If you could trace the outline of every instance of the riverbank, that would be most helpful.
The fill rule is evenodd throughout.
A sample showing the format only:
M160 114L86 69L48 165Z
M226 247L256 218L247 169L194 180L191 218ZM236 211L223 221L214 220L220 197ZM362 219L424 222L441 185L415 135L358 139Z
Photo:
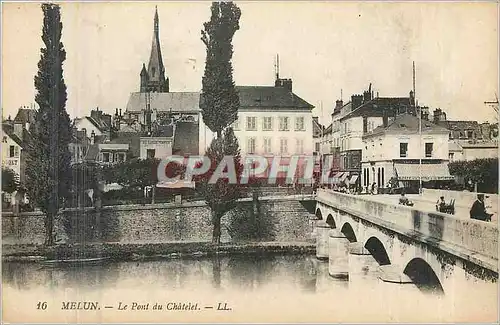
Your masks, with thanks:
M208 256L225 255L250 254L264 255L271 254L310 254L315 253L315 244L306 242L285 242L225 243L218 246L208 242L171 242L167 243L141 244L104 243L72 244L57 245L49 247L42 245L2 245L2 261L18 261L33 262L47 260L58 260L106 257L113 261L157 260L181 258L195 258Z

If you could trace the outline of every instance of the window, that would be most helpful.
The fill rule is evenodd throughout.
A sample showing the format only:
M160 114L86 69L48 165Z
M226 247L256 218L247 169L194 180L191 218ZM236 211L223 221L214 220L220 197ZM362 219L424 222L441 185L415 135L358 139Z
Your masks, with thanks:
M146 154L148 159L151 158L155 158L155 149L147 149L147 153Z
M295 130L298 131L303 131L305 130L304 125L304 117L297 117L295 120Z
M14 157L15 147L16 146L11 145L9 149L9 156L10 158Z
M233 130L239 130L239 119L237 119L233 122L232 126Z
M121 153L117 153L116 155L116 159L114 159L118 162L122 162L126 159L123 158L125 158L125 154Z
M256 128L256 117L247 117L247 128L245 129L250 130L254 130L255 132Z
M256 142L255 138L252 137L247 139L247 153L251 153L251 154L255 153L256 149Z
M473 131L468 130L467 133L467 138L469 139L473 138Z
M264 117L263 120L263 130L267 131L272 130L272 117Z
M280 117L279 122L279 131L288 131L289 129L288 121L288 117Z
M453 132L450 132L449 135L449 139L453 139Z
M408 143L400 143L400 157L407 157L408 145Z
M264 152L266 153L270 153L272 152L271 145L271 138L264 138Z
M425 143L425 157L432 157L433 147L433 143Z
M454 153L449 153L449 161L452 162L453 162L454 158Z
M103 153L102 158L103 156L103 162L110 162L110 154L108 153Z
M315 144L315 151L318 152L320 151L320 143L318 142L316 143Z
M303 153L303 143L304 143L302 139L296 139L296 153L299 154Z
M285 154L288 153L288 144L287 139L281 139L280 142L280 152L281 154Z
M7 143L7 137L5 136L3 136L2 142L5 143Z

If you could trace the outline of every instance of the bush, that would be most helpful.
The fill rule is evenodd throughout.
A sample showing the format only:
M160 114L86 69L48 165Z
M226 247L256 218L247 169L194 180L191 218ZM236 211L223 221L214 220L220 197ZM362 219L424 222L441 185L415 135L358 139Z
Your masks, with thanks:
M451 175L461 177L467 182L470 180L473 184L477 182L477 188L478 192L494 193L498 193L498 158L489 158L485 159L478 159L470 161L460 161L449 163L449 170Z

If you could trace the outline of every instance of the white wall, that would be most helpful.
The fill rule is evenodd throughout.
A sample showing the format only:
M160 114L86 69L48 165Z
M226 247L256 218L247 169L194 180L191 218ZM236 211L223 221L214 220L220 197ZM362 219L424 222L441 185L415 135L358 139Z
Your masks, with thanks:
M282 155L280 151L281 139L287 139L288 155L299 154L312 155L314 150L312 112L308 111L264 111L240 110L238 113L238 120L233 126L235 134L238 139L242 156L248 153L248 138L255 138L256 154L266 154L264 151L264 139L270 139L271 143L271 151L267 154L272 155ZM200 121L200 154L204 153L212 140L215 134L211 132L205 124ZM288 131L279 131L279 123L280 117L288 117ZM263 124L264 117L272 117L272 126L271 130L263 130ZM256 125L255 130L247 130L247 117L255 117ZM304 121L304 129L301 131L295 129L295 122L297 117L303 117ZM302 140L302 151L297 145L297 140Z
M463 150L462 159L465 160L483 159L486 158L498 158L499 155L498 148L484 148L479 147L475 148L470 148L465 147ZM458 159L453 159L456 160Z
M12 169L20 177L21 165L21 147L5 133L4 134L3 129L1 134L2 138L2 166ZM10 157L10 147L14 145L14 153L18 153L14 157Z
M363 146L362 161L372 161L385 160L400 159L404 158L409 159L414 159L427 158L448 160L448 135L444 134L422 135L421 148L420 145L420 137L418 133L417 134L401 135L395 135L391 134L371 137L363 139ZM433 143L433 150L432 157L425 157L425 143ZM400 157L400 143L408 143L407 157Z
M172 141L170 138L158 137L146 137L140 139L140 159L147 159L147 149L155 149L155 158L161 159L172 155Z

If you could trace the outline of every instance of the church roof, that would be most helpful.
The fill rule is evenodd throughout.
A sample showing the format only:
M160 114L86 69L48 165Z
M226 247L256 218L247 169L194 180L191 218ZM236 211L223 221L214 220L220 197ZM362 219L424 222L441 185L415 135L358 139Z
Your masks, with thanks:
M199 102L200 96L199 92L165 92L167 93L150 92L150 106L151 110L156 110L159 112L188 113L199 113ZM141 112L146 106L146 93L135 92L130 95L126 108L126 112Z

